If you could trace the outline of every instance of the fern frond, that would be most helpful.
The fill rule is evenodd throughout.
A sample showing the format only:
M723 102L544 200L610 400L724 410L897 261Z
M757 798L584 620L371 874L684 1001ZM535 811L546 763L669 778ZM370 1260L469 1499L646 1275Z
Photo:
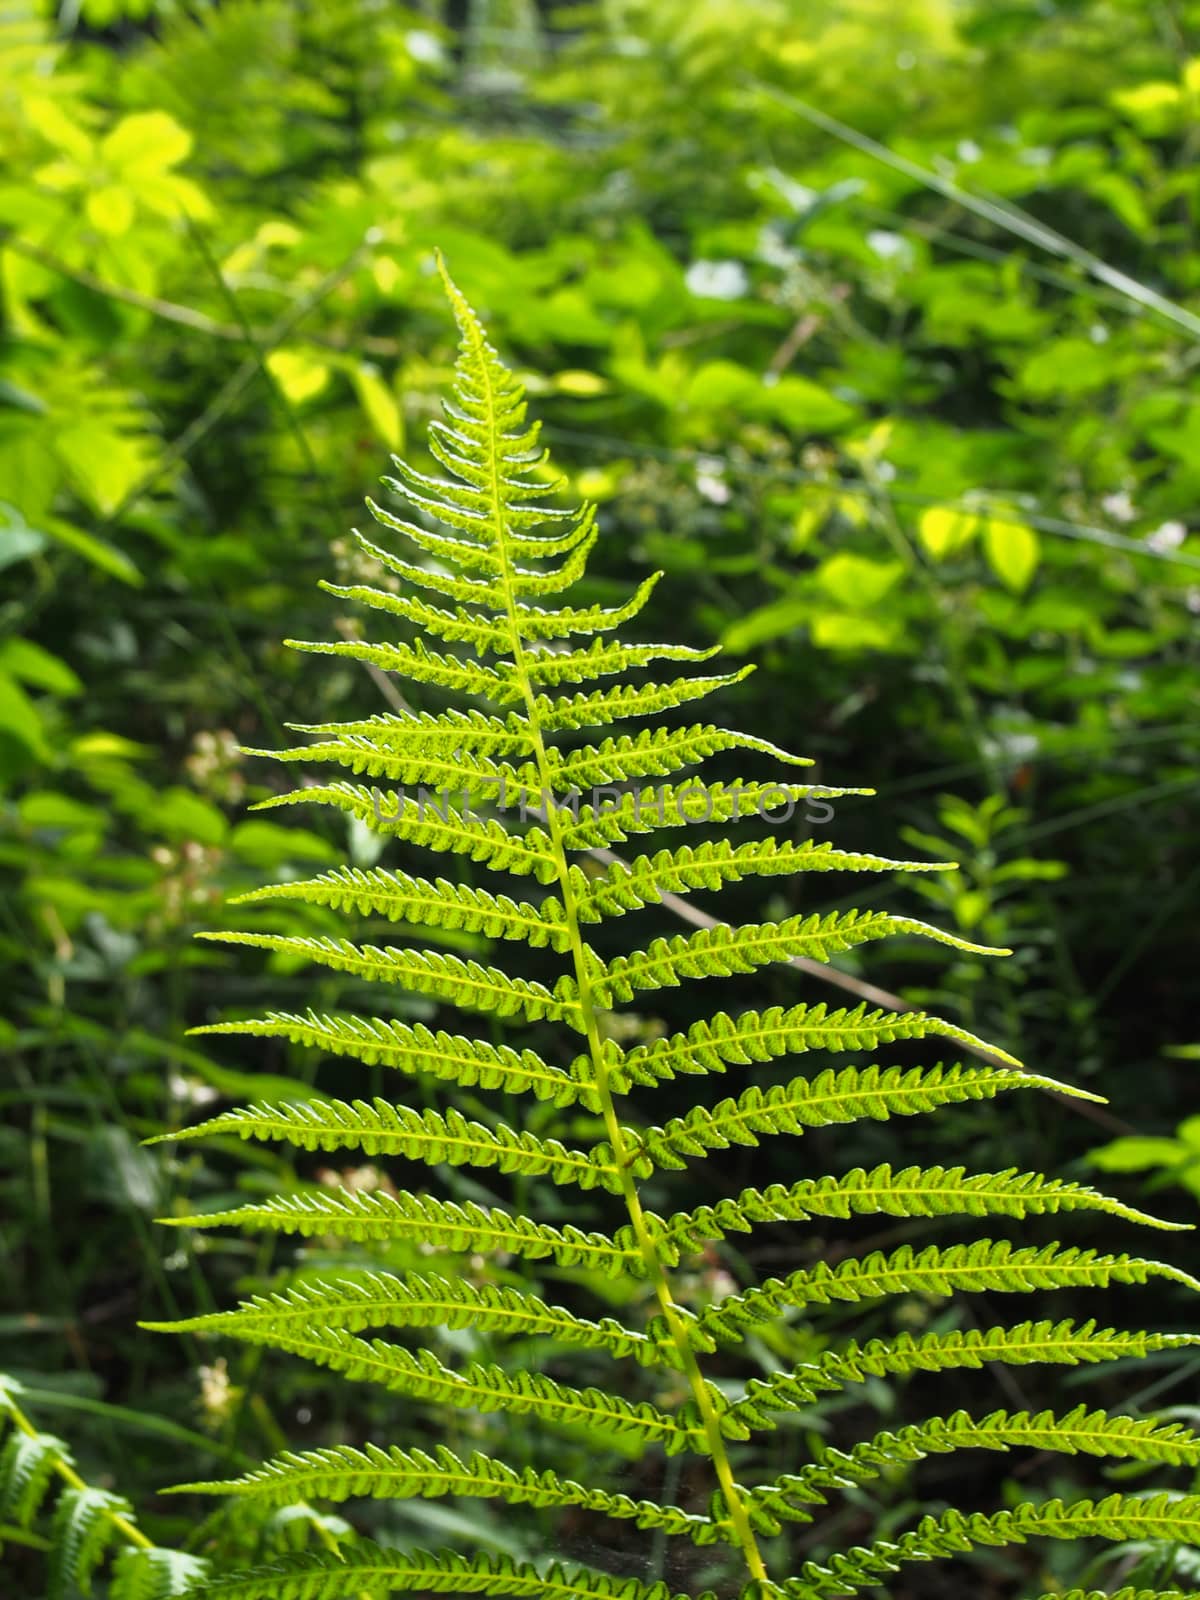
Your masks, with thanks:
M881 1044L932 1037L944 1039L990 1054L1014 1069L1022 1065L1016 1058L955 1025L922 1012L901 1013L860 1007L830 1010L824 1003L741 1012L735 1019L722 1012L692 1025L687 1031L629 1049L612 1066L612 1077L618 1092L627 1093L631 1085L651 1086L682 1074L723 1073L727 1065L746 1066L816 1049L829 1051L876 1050Z
M330 1151L355 1148L369 1155L394 1155L431 1164L495 1168L504 1173L548 1177L555 1183L620 1192L620 1175L614 1162L595 1159L589 1151L570 1149L555 1139L517 1131L502 1123L492 1128L466 1118L451 1106L444 1114L433 1110L420 1112L377 1098L373 1102L328 1100L278 1104L260 1103L227 1111L198 1124L151 1140L185 1140L212 1135L234 1135L243 1139L280 1140L303 1149Z
M483 663L431 652L419 640L414 644L372 644L356 640L316 641L285 639L286 647L305 653L328 655L367 662L385 672L395 672L415 682L434 686L448 693L485 697L499 705L514 704L521 698L520 689L505 664L498 668L486 667Z
M444 810L445 797L468 794L477 802L505 801L510 794L520 803L527 766L521 769L464 746L451 747L448 740L441 749L435 743L423 750L413 749L402 736L380 739L357 733L342 733L337 737L308 745L275 750L245 749L244 754L291 762L339 765L359 775L376 777L405 786L417 786L431 809Z
M564 593L583 576L587 561L599 535L594 520L589 526L586 538L574 548L560 567L550 572L542 572L522 567L513 562L508 564L509 586L515 599L537 598Z
M262 811L309 803L330 805L358 819L375 831L438 852L460 855L515 875L536 875L542 881L548 881L551 857L545 847L546 837L539 828L520 834L510 833L497 819L480 817L452 805L446 788L412 798L399 791L385 791L341 781L283 793L257 803L251 810Z
M549 882L554 875L554 860L546 834L538 827L520 835L509 832L497 819L482 819L456 809L445 796L412 798L395 792L383 794L345 781L293 791L258 803L253 810L268 810L297 804L320 803L334 806L379 832L434 851L461 855L514 875L535 875L540 882Z
M905 1293L948 1295L958 1292L1022 1292L1063 1287L1105 1287L1111 1283L1142 1284L1157 1276L1200 1292L1200 1282L1179 1268L1151 1260L1052 1244L1040 1247L1012 1245L1009 1241L980 1240L967 1245L930 1246L918 1252L904 1244L889 1254L879 1251L830 1266L823 1262L726 1299L699 1314L699 1326L720 1340L733 1340L788 1308L839 1301L851 1302Z
M753 1085L736 1098L725 1099L711 1109L700 1106L661 1127L650 1128L637 1136L639 1151L659 1168L683 1168L687 1159L735 1145L756 1146L765 1135L802 1134L806 1128L927 1113L946 1105L977 1101L1022 1088L1059 1089L1058 1081L1023 1071L980 1065L938 1065L928 1068L879 1067L827 1069L813 1078L799 1078L763 1089ZM607 1146L599 1146L596 1159L608 1160Z
M235 1209L159 1219L166 1225L196 1227L227 1225L258 1227L308 1236L325 1235L356 1240L406 1240L434 1245L455 1254L497 1251L532 1259L551 1257L559 1266L581 1266L614 1276L624 1273L641 1274L641 1254L623 1229L614 1238L566 1225L562 1229L470 1202L461 1204L408 1193L393 1196L384 1191L329 1190L280 1195Z
M908 1376L952 1370L981 1370L987 1365L1087 1365L1146 1356L1159 1351L1179 1351L1200 1346L1200 1334L1129 1332L1100 1327L1092 1320L1079 1324L1069 1320L1026 1321L1014 1326L947 1330L914 1336L904 1331L891 1339L874 1339L863 1345L853 1341L791 1371L749 1380L744 1398L734 1408L745 1420L762 1415L768 1409L801 1410L820 1396L873 1377Z
M872 940L901 935L920 936L971 954L1004 954L1008 952L981 945L914 919L879 912L837 911L824 914L797 915L777 923L722 925L654 940L649 947L627 956L617 956L604 965L597 986L606 1006L632 999L636 992L676 986L683 980L748 973L765 964L802 958L826 962L833 956Z
M562 828L562 843L568 850L589 849L640 834L696 824L715 824L755 817L765 818L767 813L810 797L838 797L853 792L819 785L768 783L725 785L694 780L678 785L664 785L581 806L577 817Z
M285 725L292 731L329 739L360 737L370 739L382 748L416 757L423 752L470 751L478 758L489 757L496 761L506 756L529 753L535 746L533 734L524 718L512 713L501 719L475 710L447 709L437 714L380 712L369 718L340 722L311 724L291 723Z
M750 1232L758 1222L804 1221L810 1218L882 1214L904 1217L954 1215L1023 1217L1077 1210L1098 1211L1164 1230L1186 1230L1189 1225L1162 1221L1082 1184L1013 1169L993 1173L969 1174L964 1167L905 1168L896 1171L886 1162L869 1171L857 1167L843 1176L801 1180L793 1185L775 1184L764 1190L747 1188L737 1196L670 1217L666 1234L685 1254L734 1232Z
M60 1461L71 1461L70 1453L65 1443L53 1435L41 1432L29 1433L14 1429L8 1438L0 1455L0 1520L24 1529L31 1526L46 1497Z
M108 1600L184 1600L207 1575L209 1568L207 1561L181 1552L157 1547L148 1549L127 1548L117 1556L113 1570L113 1579L109 1589Z
M1188 1591L1156 1589L1152 1590L1129 1586L1124 1586L1117 1590L1104 1592L1077 1588L1039 1596L1037 1600L1200 1600L1200 1591Z
M270 1343L278 1333L286 1337L317 1324L358 1332L375 1326L473 1328L514 1338L540 1337L562 1343L601 1351L614 1358L631 1357L643 1366L674 1365L671 1351L664 1352L644 1333L625 1327L609 1316L593 1322L545 1301L523 1288L430 1274L399 1276L374 1272L360 1277L305 1283L274 1294L255 1296L233 1311L213 1313L173 1322L140 1324L151 1331L222 1334L252 1343Z
M814 1128L921 1114L1030 1087L1098 1099L1031 1071L955 1024L921 1013L803 1004L711 1016L666 1038L622 1046L601 1013L686 980L751 975L774 963L828 963L881 938L923 938L964 954L994 953L965 937L882 910L835 910L654 938L644 950L585 944L584 930L677 895L811 872L944 872L950 867L786 837L697 836L598 873L575 855L661 828L785 821L803 801L870 792L799 783L713 779L704 763L742 751L795 768L809 763L766 742L680 712L749 672L698 668L710 650L626 641L610 632L643 608L658 575L616 608L571 604L599 526L595 506L565 507L517 378L503 366L461 293L445 279L460 338L451 399L429 433L430 465L395 461L401 515L368 501L373 519L408 556L358 541L400 584L327 586L335 596L402 624L395 639L297 643L298 648L401 673L439 697L479 697L485 709L417 711L301 726L283 762L330 772L331 781L271 798L264 807L326 804L382 837L540 884L545 896L416 875L409 862L333 870L244 896L271 928L290 902L396 924L396 946L256 932L211 935L493 1017L562 1024L567 1047L542 1055L404 1022L280 1012L201 1030L281 1040L470 1091L524 1092L590 1113L576 1149L546 1134L554 1121L538 1108L524 1126L485 1108L347 1097L232 1109L179 1136L233 1135L537 1178L617 1196L626 1222L608 1234L524 1216L531 1188L514 1183L512 1209L421 1194L305 1188L170 1222L181 1227L243 1226L371 1247L403 1264L415 1249L447 1258L430 1274L374 1272L310 1281L174 1327L280 1349L417 1403L472 1413L466 1431L501 1432L481 1416L506 1411L519 1427L565 1429L605 1454L690 1451L711 1475L706 1515L490 1456L404 1442L290 1452L234 1483L192 1486L278 1505L302 1496L459 1497L599 1515L737 1551L747 1600L814 1600L876 1586L906 1564L1036 1536L1189 1539L1200 1524L1200 1496L1021 1505L993 1516L952 1511L892 1540L837 1555L780 1583L761 1543L829 1496L937 1452L1018 1448L1200 1466L1200 1440L1179 1426L1092 1411L959 1413L896 1428L751 1490L737 1483L729 1444L864 1379L1038 1362L1066 1367L1200 1346L1200 1336L1123 1333L1088 1323L1034 1321L979 1331L944 1329L834 1347L789 1372L762 1371L740 1390L728 1355L717 1387L707 1358L745 1338L759 1361L778 1343L755 1332L815 1307L914 1296L1104 1287L1158 1278L1200 1288L1185 1272L1139 1256L984 1239L812 1264L695 1312L679 1301L675 1268L710 1242L765 1224L860 1216L1029 1218L1084 1210L1163 1229L1172 1227L1082 1184L1024 1171L881 1163L741 1192L665 1219L647 1207L647 1187L696 1157ZM358 1600L391 1592L511 1594L538 1600L672 1600L665 1585L478 1554L392 1552L348 1537L340 1549L205 1583L206 1600ZM689 1109L648 1130L621 1124L615 1095L818 1050L863 1052L855 1062ZM495 1276L476 1254L543 1262L601 1293L600 1277L641 1280L645 1323L588 1318ZM553 971L543 984L445 952L400 946L415 929L542 950ZM620 1380L653 1372L653 1389L568 1387L537 1361L539 1345L562 1361L627 1360ZM942 1038L984 1059L929 1067L867 1065L881 1045ZM434 1354L474 1346L470 1334L498 1338L509 1365ZM389 1343L377 1330L450 1329L444 1339ZM669 680L662 662L688 663L688 673Z
M47 1583L48 1600L67 1600L74 1589L88 1593L93 1574L118 1534L112 1515L128 1516L132 1512L129 1503L119 1496L97 1487L66 1488L59 1497L52 1525L52 1542L48 1560Z
M906 861L835 849L830 842L798 842L768 838L737 845L726 839L668 850L613 865L603 876L590 880L579 908L580 920L589 922L635 910L657 901L664 892L683 894L698 888L717 891L748 876L776 876L804 872L883 872L947 870L948 863ZM764 785L739 787L732 792L741 798L742 814L755 814L755 806L771 796L783 797L773 803L783 805L787 799L809 795L833 797L862 791L835 790L825 787ZM634 820L646 819L648 825L637 832L662 825L655 821L657 803L653 799L639 811L628 801ZM693 808L699 813L705 808L698 800Z
M588 635L617 628L641 612L663 575L658 571L642 581L631 598L621 606L610 608L595 606L581 609L566 607L546 609L524 604L518 604L517 611L521 636L531 641L546 641L576 634Z
M486 606L493 592L493 582L460 572L448 571L405 560L373 542L357 528L351 530L356 542L366 555L413 587L459 602ZM368 500L368 508L376 511L372 503Z
M697 1447L703 1432L685 1407L671 1415L646 1402L632 1402L594 1387L579 1390L544 1375L521 1371L511 1374L496 1364L471 1362L456 1370L445 1366L429 1348L415 1351L377 1339L362 1339L344 1328L314 1326L274 1330L271 1345L343 1374L351 1380L371 1382L390 1393L485 1413L499 1410L532 1418L556 1428L589 1430L604 1436L630 1435L644 1446L656 1445L669 1454Z
M310 961L364 980L394 983L454 1005L501 1017L522 1015L529 1020L547 1018L564 1021L582 1032L581 1011L573 981L561 978L554 993L538 982L512 977L498 969L438 952L355 944L331 937L298 937L237 932L205 932L197 936L215 942L260 948Z
M383 1449L369 1443L362 1449L345 1446L284 1454L238 1480L180 1485L171 1491L249 1496L266 1505L318 1498L338 1501L361 1497L397 1499L431 1498L449 1495L491 1499L540 1507L579 1507L619 1520L631 1520L640 1528L687 1536L700 1545L717 1542L725 1528L714 1518L619 1493L587 1488L550 1470L514 1469L504 1462L477 1452L464 1460L442 1445L432 1454L423 1450Z
M688 646L663 644L628 645L618 641L597 641L583 649L573 650L542 649L532 650L525 656L525 676L529 683L544 687L589 681L598 677L636 669L660 660L701 662L711 659L717 652L716 648L700 649Z
M560 952L570 938L560 901L550 897L535 905L442 879L428 880L380 868L364 869L346 866L329 871L314 878L267 886L233 898L231 904L254 904L278 900L294 900L431 928L482 934L486 937L521 941L537 949L548 945Z
M336 1055L353 1057L370 1065L381 1064L412 1075L422 1073L461 1085L514 1093L528 1090L538 1098L563 1106L579 1101L592 1110L596 1107L594 1088L582 1077L588 1063L579 1062L574 1076L543 1061L535 1052L432 1030L422 1024L409 1024L382 1018L336 1017L311 1011L303 1016L287 1013L270 1013L267 1017L203 1025L189 1030L191 1034L233 1034L284 1039Z
M391 531L401 533L441 564L467 574L482 574L491 581L498 575L497 552L475 536L486 530L480 525L485 521L473 507L445 504L445 515L436 519L473 536L466 539L457 538L440 528L435 530L398 517L383 508L368 496L365 502L374 520ZM422 510L434 510L436 503L414 491L406 489L394 479L383 479L388 486L396 489L408 500ZM463 490L464 501L471 491Z
M716 1600L710 1590L692 1597L676 1594L664 1583L647 1585L634 1578L619 1578L574 1567L567 1569L556 1563L542 1570L504 1555L478 1554L468 1557L449 1551L395 1553L361 1540L342 1556L307 1554L289 1557L253 1572L209 1582L204 1600L358 1600L363 1591L479 1594L523 1597L527 1600Z
M685 729L652 728L608 738L595 747L590 745L564 752L553 746L548 752L556 784L584 789L627 782L650 776L665 776L702 761L715 754L736 749L749 750L793 766L812 766L812 759L790 754L767 740L707 724L695 724Z
M915 1529L894 1541L884 1541L834 1557L821 1564L806 1562L799 1577L782 1585L786 1594L794 1600L816 1600L825 1596L838 1596L875 1586L908 1563L953 1557L979 1546L1018 1544L1036 1536L1069 1540L1100 1537L1112 1540L1151 1538L1166 1541L1194 1542L1200 1538L1200 1497L1163 1494L1142 1498L1115 1493L1098 1502L1085 1500L1069 1504L1055 1498L1040 1505L1024 1502L1013 1509L988 1515L950 1510L938 1517L926 1516Z
M1047 1409L1036 1414L996 1410L978 1420L963 1410L894 1431L885 1431L847 1451L827 1450L813 1465L749 1492L756 1506L786 1521L811 1521L810 1506L827 1504L830 1492L862 1485L888 1473L901 1463L915 1463L929 1456L970 1449L1006 1452L1015 1448L1192 1466L1200 1462L1200 1437L1180 1424L1117 1416L1081 1405L1061 1417Z
M712 658L716 649L702 650L687 646L662 644L636 646L600 641L581 650L542 649L528 653L521 676L507 661L491 668L477 661L430 652L419 640L413 644L377 644L357 640L311 641L288 639L283 643L298 651L360 660L387 672L395 672L422 684L431 684L447 692L483 696L500 705L515 705L523 701L525 682L547 687L586 682L598 677L633 670L660 660L701 662Z
M469 644L478 652L507 650L509 643L507 630L486 615L468 612L460 606L450 611L427 602L416 596L396 594L364 584L343 585L320 579L318 586L334 597L400 618L447 642Z
M677 679L665 684L655 683L638 686L620 686L558 699L539 696L533 701L532 712L542 727L549 731L569 731L591 726L606 726L616 721L639 716L653 715L705 697L744 679L753 668L748 666L728 674Z

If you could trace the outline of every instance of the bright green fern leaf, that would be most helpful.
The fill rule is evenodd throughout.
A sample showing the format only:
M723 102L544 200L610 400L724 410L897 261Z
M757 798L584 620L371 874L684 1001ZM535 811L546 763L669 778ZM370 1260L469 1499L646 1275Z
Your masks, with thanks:
M78 1595L90 1596L101 1565L107 1565L103 1587L108 1600L181 1600L195 1594L208 1569L207 1561L155 1545L136 1526L130 1505L120 1495L88 1485L79 1475L66 1443L37 1429L25 1414L23 1385L8 1374L0 1373L0 1435L8 1434L0 1455L0 1526L38 1534L30 1542L46 1548L45 1600L75 1600Z
M673 1347L659 1347L646 1333L628 1329L609 1316L591 1321L520 1289L430 1275L371 1273L363 1277L301 1284L281 1293L254 1297L236 1310L146 1326L162 1331L222 1334L259 1344L270 1344L316 1324L355 1332L374 1327L423 1327L476 1328L514 1338L541 1337L604 1351L615 1357L629 1356L643 1365L671 1364Z
M1200 1438L1180 1425L1113 1416L1081 1406L1067 1415L994 1412L979 1420L962 1411L894 1432L884 1432L848 1451L829 1451L822 1459L798 1473L788 1475L749 1493L756 1509L784 1520L810 1521L812 1514L808 1507L828 1503L829 1492L863 1484L894 1469L898 1462L914 1462L932 1454L944 1454L966 1449L1002 1451L1019 1448L1184 1465L1200 1463Z
M811 1600L876 1588L909 1565L1036 1538L1200 1541L1200 1498L1151 1492L924 1518L911 1532L807 1561L789 1555L788 1533L844 1490L879 1490L911 1463L961 1450L1058 1452L1174 1469L1200 1466L1200 1445L1182 1425L1088 1409L963 1410L803 1455L798 1428L774 1438L799 1456L785 1473L761 1463L773 1429L827 1394L912 1376L1023 1365L1080 1366L1188 1348L1200 1339L1044 1319L962 1329L947 1315L925 1329L821 1346L802 1332L811 1307L849 1310L874 1302L1161 1283L1200 1288L1181 1270L1124 1251L988 1237L990 1219L1073 1226L1079 1213L1099 1213L1111 1227L1171 1227L1085 1185L1026 1170L932 1165L908 1150L872 1165L726 1194L714 1157L733 1146L901 1118L918 1145L925 1117L957 1106L964 1121L1013 1090L1096 1098L1035 1072L950 1021L917 1011L764 1003L766 968L831 962L883 940L922 941L972 955L1005 953L867 902L660 934L662 897L820 881L947 870L951 865L841 848L801 826L812 802L867 792L793 781L806 759L694 711L751 669L695 671L712 650L624 640L660 575L614 606L574 592L601 527L595 507L565 508L517 378L499 360L469 304L442 273L461 340L451 399L429 432L427 462L394 464L395 510L368 502L377 533L358 542L396 586L325 585L340 602L365 608L362 636L294 646L400 675L416 708L294 728L303 741L275 753L299 782L263 806L323 806L379 834L389 858L260 888L238 901L257 922L210 939L422 998L432 1023L309 1009L214 1023L199 1031L304 1046L336 1059L340 1096L227 1108L179 1137L230 1135L425 1167L429 1181L409 1190L308 1186L169 1221L180 1227L240 1226L354 1247L366 1257L174 1328L282 1351L391 1394L392 1437L288 1452L237 1480L190 1487L280 1508L327 1498L354 1515L355 1500L480 1499L513 1508L513 1549L545 1551L543 1516L627 1523L657 1542L705 1545L723 1595ZM528 1596L532 1600L672 1600L664 1582L471 1550L390 1551L350 1535L333 1549L205 1583L206 1600L350 1600L406 1592ZM692 1308L688 1257L706 1249L743 1271L730 1245L767 1227L859 1218L982 1225L967 1242L919 1242L801 1267ZM714 986L702 1020L660 1039L634 1038L605 1014L686 981ZM707 1160L708 1203L663 1218L648 1207L676 1170ZM595 1481L580 1482L541 1459L562 1433L587 1445ZM10 1474L19 1511L43 1481L37 1444L24 1443ZM440 1444L428 1434L451 1408L488 1446ZM687 1083L699 1092L676 1114L649 1124L647 1102ZM290 906L318 908L321 934L277 932ZM925 1041L963 1060L875 1060ZM612 1480L613 1463L634 1457L655 1494ZM614 1277L628 1289L619 1321L597 1291ZM815 1358L771 1371L769 1351L816 1349ZM91 1558L88 1500L76 1506L82 1566ZM722 1099L701 1080L731 1072L744 1080ZM753 768L742 781L712 775L712 758ZM144 1600L123 1567L113 1600ZM424 936L460 943L466 954L421 948ZM692 1457L670 1482L658 1462Z
M202 1594L201 1581L208 1572L208 1562L175 1550L152 1548L126 1548L116 1559L108 1600L185 1600L186 1596Z
M717 1600L709 1591L695 1596L678 1595L664 1583L645 1584L635 1578L619 1578L575 1567L567 1569L556 1563L540 1567L501 1556L463 1556L454 1552L390 1551L361 1541L348 1556L306 1555L293 1557L245 1575L206 1584L204 1600L359 1600L364 1593L410 1593L506 1595L534 1600Z
M434 1498L449 1495L495 1499L540 1507L582 1507L616 1519L633 1520L638 1527L686 1535L698 1544L714 1543L726 1529L712 1518L602 1490L586 1488L549 1471L517 1470L477 1452L465 1461L443 1446L432 1455L422 1450L383 1449L369 1445L362 1451L349 1446L285 1455L233 1483L182 1485L179 1492L202 1492L250 1496L266 1504L290 1503L299 1498L321 1498L341 1501L350 1498Z

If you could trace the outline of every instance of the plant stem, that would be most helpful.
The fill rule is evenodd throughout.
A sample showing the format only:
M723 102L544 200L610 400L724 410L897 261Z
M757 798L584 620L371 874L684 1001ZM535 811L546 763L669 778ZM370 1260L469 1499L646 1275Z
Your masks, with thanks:
M648 1229L631 1166L635 1155L617 1116L599 1029L591 974L585 956L559 816L550 787L550 771L542 735L533 708L533 697L524 668L514 621L514 652L525 695L547 818L555 855L561 892L597 1097L621 1186L621 1192L654 1292L701 1418L709 1451L725 1503L735 1543L741 1550L751 1577L764 1585L770 1580L733 1471L712 1398L703 1378L653 1236Z
M119 1533L130 1543L142 1549L155 1549L152 1541L124 1516L112 1510L104 1509L102 1513ZM10 1392L6 1391L3 1402L3 1408L16 1428L30 1437L38 1437L39 1431L21 1409ZM87 1483L64 1458L56 1453L54 1463L54 1471L68 1486L76 1490L86 1490Z
M514 666L524 702L567 925L583 1022L594 1075L594 1084L608 1140L618 1172L622 1194L645 1267L700 1416L707 1446L726 1506L733 1540L742 1553L749 1573L765 1596L770 1580L742 1496L736 1482L712 1398L701 1372L655 1242L647 1226L631 1165L634 1155L616 1112L599 1029L592 978L582 938L559 814L553 795L550 767L525 657L513 585L513 574L504 541L505 506L499 483L498 445L493 437L489 453L491 510L497 531L496 548L500 567L499 582L509 626ZM489 374L483 351L478 351L482 379L486 384ZM489 413L494 420L496 405L488 385Z

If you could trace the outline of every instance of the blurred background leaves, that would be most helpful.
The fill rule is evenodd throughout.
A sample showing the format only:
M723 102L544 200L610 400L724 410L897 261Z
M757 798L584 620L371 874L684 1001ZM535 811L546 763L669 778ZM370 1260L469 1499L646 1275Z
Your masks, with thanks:
M327 1081L317 1052L200 1049L183 1030L232 1011L336 1005L341 979L236 961L190 940L231 891L373 851L369 834L243 816L285 778L238 752L284 741L283 723L372 714L386 703L362 669L288 657L281 636L323 636L337 611L315 582L364 575L346 534L391 451L419 436L453 360L452 335L430 270L435 243L528 383L560 464L603 511L590 597L605 600L662 566L650 631L758 659L728 716L815 757L829 783L874 784L881 800L840 804L832 831L846 847L947 852L964 865L921 886L938 918L1018 951L981 983L976 962L876 957L868 976L994 1036L1042 1070L1110 1095L1103 1127L1057 1105L1000 1128L965 1110L940 1123L946 1161L961 1143L1068 1176L1088 1159L1184 1220L1196 1207L1191 1055L1196 957L1200 417L1200 246L1200 4L1141 0L605 0L595 4L96 0L2 0L0 11L0 953L4 972L0 1363L61 1407L98 1482L115 1472L157 1538L217 1536L150 1492L179 1474L179 1446L162 1419L208 1434L216 1457L362 1433L351 1390L314 1394L305 1375L138 1334L133 1322L212 1308L292 1263L257 1243L162 1234L152 1217L201 1198L323 1179L268 1151L140 1149L140 1139L212 1102ZM226 1511L218 1535L231 1552L321 1536L303 1516L253 1528ZM390 1536L441 1537L420 1504L373 1512ZM890 1487L892 1511L937 1503L937 1473ZM842 1165L894 1154L890 1129L853 1136ZM759 981L754 1003L792 1003L800 981L787 970ZM475 1507L470 1537L509 1550L513 1531ZM993 1463L980 1471L980 1497L1027 1493ZM1041 1580L1084 1581L1085 1556L1064 1550ZM733 1159L712 1180L731 1192L749 1177ZM273 906L261 926L296 928L296 910ZM922 1303L893 1311L916 1324L944 1312ZM670 1001L632 1027L672 1026ZM1165 1301L1160 1325L1186 1325L1187 1310ZM842 1249L835 1224L804 1250ZM779 886L770 911L791 909L798 889Z

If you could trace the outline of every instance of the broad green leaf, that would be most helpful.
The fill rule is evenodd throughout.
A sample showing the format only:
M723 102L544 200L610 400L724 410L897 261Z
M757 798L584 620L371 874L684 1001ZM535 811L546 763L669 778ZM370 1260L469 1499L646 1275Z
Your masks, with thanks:
M250 819L240 823L233 829L229 842L231 851L241 860L258 867L273 869L287 862L330 862L338 860L338 852L325 840L305 829L284 827L258 819Z
M101 159L111 168L134 176L155 173L175 165L186 158L192 149L192 135L165 111L154 110L126 115L100 143Z
M45 758L49 754L40 717L35 707L12 676L0 670L0 732L9 733L38 758Z
M87 192L84 204L88 220L103 233L112 236L118 236L127 232L134 221L135 209L132 191L123 185L109 183Z
M894 648L899 630L891 621L863 614L830 612L818 615L812 622L812 641L818 648L836 651L854 651Z
M760 608L731 622L722 639L722 648L732 653L742 654L772 640L795 632L809 621L813 609L811 603L798 598L788 598Z
M1040 555L1040 546L1037 534L1024 523L1006 519L989 518L984 522L983 533L984 547L989 565L1009 589L1016 593L1023 593L1028 586L1038 566Z
M707 363L694 373L687 387L684 402L690 410L717 410L752 405L761 386L760 381L753 372L727 359Z
M577 397L591 397L608 392L611 387L604 378L595 373L579 369L563 370L554 375L551 381L554 389L561 393Z
M153 820L158 832L168 838L191 840L208 845L216 845L222 842L227 832L227 821L218 809L200 796L186 789L175 787L164 792L155 810Z
M111 576L134 587L140 587L144 581L142 575L130 558L110 543L69 523L58 517L42 518L45 533L52 539L70 549L92 565Z
M33 641L22 637L11 637L0 644L0 671L6 672L26 684L59 696L71 696L81 692L84 686L72 669L63 661Z
M858 413L852 405L808 379L792 375L786 375L773 384L763 386L754 408L759 414L775 418L784 426L800 433L818 433L833 432L853 421Z
M1119 1138L1090 1152L1088 1158L1090 1164L1104 1171L1115 1172L1130 1172L1162 1167L1175 1167L1194 1154L1181 1140L1164 1137L1132 1135Z
M363 362L352 370L352 379L362 408L377 435L390 450L400 451L404 443L402 414L395 396L373 364Z
M950 506L932 506L921 513L917 525L919 541L930 556L939 561L955 556L967 547L975 536L979 526L979 516Z
M842 606L850 609L867 611L875 608L899 579L904 569L898 560L876 560L848 553L840 553L821 563L815 575L817 583Z
M1176 84L1163 81L1149 81L1134 87L1115 91L1111 97L1113 105L1136 126L1143 135L1152 138L1162 137L1178 127L1186 111L1186 98Z
M79 162L86 162L92 157L93 141L67 114L58 101L49 94L30 93L23 97L23 110L28 123L45 140L59 150Z
M280 349L271 352L267 357L267 367L287 400L294 404L302 404L321 393L329 382L330 367L307 351Z

